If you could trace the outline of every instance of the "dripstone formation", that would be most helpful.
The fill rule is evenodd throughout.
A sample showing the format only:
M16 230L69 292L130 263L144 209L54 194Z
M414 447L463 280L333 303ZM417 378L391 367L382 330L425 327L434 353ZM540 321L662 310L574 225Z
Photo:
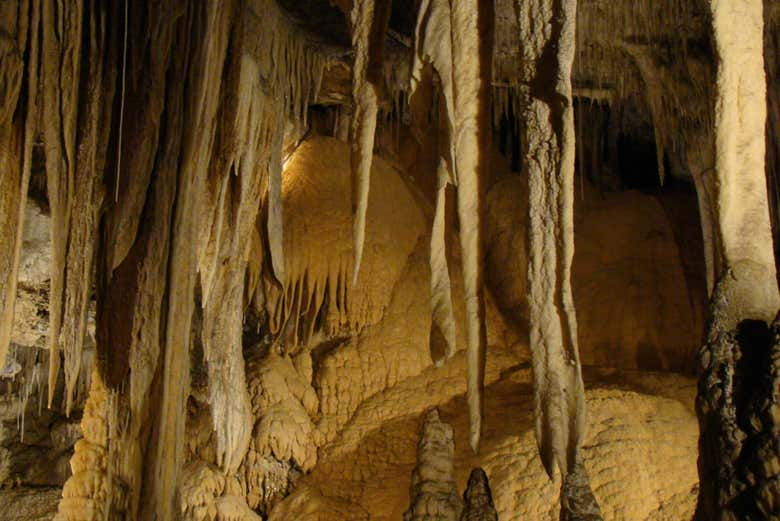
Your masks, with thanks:
M780 114L780 6L776 0L144 0L0 0L0 512L19 521L176 520L583 520L754 521L780 518L779 386Z

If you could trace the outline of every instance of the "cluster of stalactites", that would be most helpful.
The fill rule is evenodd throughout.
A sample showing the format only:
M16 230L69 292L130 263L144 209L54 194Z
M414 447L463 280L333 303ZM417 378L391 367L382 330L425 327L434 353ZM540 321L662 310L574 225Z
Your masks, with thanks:
M67 411L71 410L77 392L89 302L97 272L99 386L91 385L93 403L103 393L114 396L117 436L104 442L106 464L79 467L102 476L112 468L127 491L121 507L134 515L152 511L167 519L181 461L186 396L189 392L189 343L197 277L205 316L202 334L208 366L220 465L234 472L245 454L251 429L251 409L246 390L241 344L245 275L252 242L245 238L262 232L256 226L263 187L268 186L269 244L281 242L281 147L288 118L296 127L305 126L307 106L315 100L326 60L284 17L275 1L237 1L221 7L180 2L121 5L117 2L58 3L51 0L20 1L12 27L3 27L0 40L2 95L0 99L0 162L4 166L0 204L0 241L14 254L0 261L1 292L0 355L4 362L13 304L33 139L41 133L45 144L47 186L52 218L49 399L51 403L63 353ZM80 488L76 496L111 504L111 490ZM155 497L141 498L141 490L155 490ZM38 105L48 115L38 120ZM159 392L161 400L151 401L152 392ZM122 113L133 110L133 117L122 119ZM251 23L262 12L263 23Z
M275 113L287 115L296 128L307 126L308 106L316 100L322 80L323 71L328 59L314 48L301 31L292 26L275 0L252 0L247 11L250 22L264 29L258 32L258 40L251 45L259 52L254 53L258 60L261 75L267 80L269 92L274 93ZM283 224L281 197L281 179L283 164L282 156L286 125L285 121L277 124L271 147L267 194L268 213L267 220L267 234L273 271L278 281L284 284L285 278L283 252Z
M22 1L17 4L17 11L10 16L0 21L0 173L0 240L4 253L0 261L0 366L5 367L7 355L10 345L15 306L18 268L21 251L27 193L31 171L32 144L35 138L35 122L37 118L37 96L30 94L38 92L39 62L40 58L39 37L41 9L39 1Z
M431 305L433 318L431 342L444 342L444 349L431 349L451 356L456 351L447 242L448 202L448 187L453 187L457 193L455 210L460 224L459 235L462 261L468 357L468 401L471 426L470 441L473 450L478 450L481 431L482 403L486 340L484 313L481 216L482 212L482 186L486 182L488 163L486 156L490 131L489 102L492 70L492 40L493 10L489 3L471 1L452 3L440 0L422 2L415 31L415 51L411 74L411 89L410 104L419 124L427 118L424 99L429 99L434 74L438 80L447 120L448 145L441 147L438 171L438 193L431 240Z
M131 254L146 198L145 193L154 165L154 148L160 135L160 117L164 102L164 72L175 35L174 24L155 21L138 22L143 6L125 9L115 4L59 4L45 0L20 1L15 22L6 33L19 36L17 42L3 40L3 78L8 86L2 107L3 140L14 139L18 145L3 146L3 164L11 175L3 176L3 203L0 207L2 239L12 253L0 265L2 300L0 304L0 359L5 360L13 316L16 275L22 234L25 196L29 184L32 142L37 134L42 134L45 146L48 196L52 214L52 250L49 347L51 351L49 378L49 401L51 405L62 352L64 359L66 409L70 412L78 382L87 318L86 309L92 294L98 229L104 207L115 208L107 222L106 264L110 274ZM284 16L277 3L270 0L245 2L244 14L250 19L264 15L263 31L256 31L244 50L256 58L264 91L271 93L275 111L289 116L296 126L306 126L307 106L316 99L327 57L318 52ZM282 156L281 150L286 124L275 125L271 145L267 229L276 276L283 281L280 184ZM175 21L181 14L180 5L161 8L167 18ZM154 44L152 38L160 40L148 63L143 63L144 49ZM140 116L123 122L121 117L128 105ZM109 136L116 133L117 150L109 151ZM38 105L49 117L37 119ZM142 90L149 94L148 99L139 99ZM213 266L206 266L210 280ZM36 87L40 75L43 89ZM276 19L267 24L268 15Z

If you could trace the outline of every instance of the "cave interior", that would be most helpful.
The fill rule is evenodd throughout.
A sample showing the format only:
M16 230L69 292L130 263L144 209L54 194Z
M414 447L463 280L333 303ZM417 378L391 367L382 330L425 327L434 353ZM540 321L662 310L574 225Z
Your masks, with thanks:
M0 282L0 516L10 521L391 521L743 521L780 520L780 100L780 1L759 0L0 0Z

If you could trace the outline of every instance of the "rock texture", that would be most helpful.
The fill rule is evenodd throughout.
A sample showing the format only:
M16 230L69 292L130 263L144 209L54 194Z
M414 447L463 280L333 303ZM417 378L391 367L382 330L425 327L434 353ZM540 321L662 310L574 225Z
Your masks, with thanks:
M425 417L421 429L417 452L417 464L412 474L410 492L411 503L409 509L404 514L404 521L420 521L429 520L454 521L460 519L463 508L463 503L458 493L453 473L454 442L452 428L441 421L436 410L432 410Z
M399 519L410 504L408 519L685 519L709 519L777 518L777 321L780 303L773 232L778 226L778 8L770 0L494 0L228 0L224 2L0 0L0 300L0 500L25 504L31 518L48 515L40 503L62 486L56 519ZM697 489L693 385L685 378L649 370L693 373L705 315L711 315L698 361L699 466L701 486ZM581 362L593 387L584 391Z
M21 253L28 187L31 175L31 157L37 115L40 50L40 29L41 5L39 1L26 2L8 2L3 7L2 23L0 27L0 54L3 63L0 69L0 169L0 240L6 253L0 263L0 365L5 365L14 318L19 258Z
M574 471L583 432L585 409L578 346L577 325L570 280L574 246L573 232L574 120L572 101L571 72L575 48L576 0L558 3L545 1L518 4L520 29L525 37L521 38L522 61L526 64L524 79L531 86L523 91L523 145L525 155L531 159L525 163L523 172L528 180L528 280L529 336L534 372L536 422L536 434L542 459L547 473L552 477L556 469L565 476ZM544 55L545 64L529 65L538 63Z
M461 521L498 521L498 516L496 512L489 484L488 478L485 472L482 468L475 468L471 473L469 477L467 487L463 495L464 503L464 509L461 515Z
M768 322L774 318L779 298L770 237L771 233L765 193L766 84L762 81L745 85L743 79L750 75L763 76L763 2L747 0L733 3L715 2L710 5L715 45L719 54L716 64L714 224L718 240L715 284L705 345L700 352L700 382L697 403L701 430L699 468L702 485L695 519L743 519L777 517L778 480L774 469L780 450L776 443L776 425L771 413L763 418L761 412L776 409L777 400L775 340L768 332ZM750 20L746 28L737 30L734 20L740 18ZM751 382L743 388L745 378Z
M490 486L499 520L559 519L560 504L556 497L562 483L549 480L538 456L534 434L530 368L506 370L498 381L488 365L486 393L486 434L479 456L475 456L468 445L469 430L464 397L451 387L451 380L438 370L406 383L384 397L384 410L371 403L371 415L355 420L353 429L364 433L352 443L345 442L354 436L346 432L339 442L323 451L316 470L299 481L295 491L271 512L270 520L313 519L360 519L383 520L399 519L412 503L408 486L411 473L417 464L416 450L424 409L408 414L417 403L436 403L442 420L452 425L454 436L454 476L458 489L465 490L472 468L480 465L490 477ZM677 520L690 518L695 510L698 481L695 465L698 426L692 404L696 390L695 381L670 374L610 371L585 372L591 391L586 391L589 412L583 443L583 463L590 476L590 483L605 519L648 520Z
M780 479L778 432L778 408L780 375L780 321L776 320L770 329L763 321L743 321L733 330L723 329L724 313L728 312L723 296L716 290L714 299L718 308L710 326L707 342L700 352L701 376L696 404L700 419L699 470L702 481L695 519L771 519L779 515Z

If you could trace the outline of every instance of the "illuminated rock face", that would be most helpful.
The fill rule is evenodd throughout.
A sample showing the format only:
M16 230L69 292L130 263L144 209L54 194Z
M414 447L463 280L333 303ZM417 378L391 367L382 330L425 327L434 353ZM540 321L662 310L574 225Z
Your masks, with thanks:
M11 519L364 520L744 520L778 518L778 344L777 232L780 228L779 7L772 0L493 0L338 0L254 0L157 2L0 0L0 389L0 509Z

